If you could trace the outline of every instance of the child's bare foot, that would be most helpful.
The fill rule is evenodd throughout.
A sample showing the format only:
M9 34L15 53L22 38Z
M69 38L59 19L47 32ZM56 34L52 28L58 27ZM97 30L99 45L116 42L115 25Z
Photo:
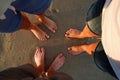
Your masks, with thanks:
M41 16L39 16L38 20L42 23L50 30L54 33L56 32L57 28L57 27L56 23L49 18L43 15Z
M70 29L66 32L65 37L74 38L80 38L80 33L82 32L76 29Z
M34 53L34 58L37 68L39 68L44 71L44 56L45 52L44 48L37 48L35 54Z
M61 67L62 67L65 61L65 58L63 54L61 52L55 59L47 71L49 74L49 72L53 72L57 70Z
M82 46L73 46L68 48L68 52L72 54L73 55L77 55L85 51L80 47Z
M43 41L48 39L49 37L45 32L40 29L37 25L33 24L32 24L30 28L30 32L31 30L35 36L40 40Z

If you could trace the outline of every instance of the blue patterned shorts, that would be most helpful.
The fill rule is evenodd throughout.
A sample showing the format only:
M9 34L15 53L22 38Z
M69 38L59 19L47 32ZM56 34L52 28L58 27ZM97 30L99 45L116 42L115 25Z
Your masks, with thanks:
M33 14L38 14L42 13L50 6L51 0L17 0L11 3L11 7L7 9L7 10L4 14L5 19L1 19L0 17L0 32L4 33L8 33L13 32L19 29L22 23L21 11L24 12L30 13Z

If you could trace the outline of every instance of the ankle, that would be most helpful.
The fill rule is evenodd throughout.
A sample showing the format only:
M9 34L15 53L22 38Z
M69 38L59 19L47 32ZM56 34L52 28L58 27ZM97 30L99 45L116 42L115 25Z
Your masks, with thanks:
M95 34L89 29L87 25L86 25L82 32L81 31L81 36L86 37L101 37Z
M97 46L99 42L100 41L96 42L87 46L89 47L86 49L89 54L89 55L93 55Z
M91 53L90 52L89 45L82 45L81 47L86 53L90 55Z

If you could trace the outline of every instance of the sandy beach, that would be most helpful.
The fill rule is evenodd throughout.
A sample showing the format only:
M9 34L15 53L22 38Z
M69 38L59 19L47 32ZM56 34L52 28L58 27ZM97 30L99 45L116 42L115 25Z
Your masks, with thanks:
M47 69L50 65L56 56L61 52L65 55L66 59L66 61L63 67L58 70L59 71L61 71L67 73L72 76L74 80L116 80L108 74L98 69L94 62L93 58L87 54L85 53L75 56L68 54L67 47L71 46L72 45L80 45L88 43L88 41L92 41L92 39L69 39L64 36L66 31L70 28L75 28L81 30L84 28L86 15L87 11L90 6L95 0L53 0L52 6L46 13L46 15L52 19L57 23L58 29L56 33L53 33L48 30L45 26L39 24L39 22L37 22L35 16L28 14L29 17L31 21L40 26L46 33L50 35L50 38L46 41L39 41L30 31L20 30L13 33L8 34L4 34L0 33L0 71L11 67L15 67L23 64L30 63L34 63L33 58L33 57L36 47L43 47L46 49L45 60L45 68Z

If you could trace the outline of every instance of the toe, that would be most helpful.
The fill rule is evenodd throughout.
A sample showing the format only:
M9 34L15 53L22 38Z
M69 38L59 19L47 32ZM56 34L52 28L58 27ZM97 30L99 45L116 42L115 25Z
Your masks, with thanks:
M41 52L44 53L45 51L45 49L44 48L40 48Z
M57 29L55 26L52 30L53 33L55 33Z
M63 57L63 54L61 53L57 56L59 56L59 58Z
M36 55L39 51L39 48L36 48L35 54L36 52Z
M70 30L66 31L65 35L66 37L70 37L70 32L71 34L72 29L68 29Z
M70 29L65 32L67 33L71 32L70 31Z
M73 49L70 47L69 46L68 51L71 51Z
M44 34L46 39L50 38L49 37L49 34L48 36L45 32Z
M69 54L72 54L73 52L71 47L69 47L68 50Z
M65 37L69 37L69 33L67 33L66 32Z

